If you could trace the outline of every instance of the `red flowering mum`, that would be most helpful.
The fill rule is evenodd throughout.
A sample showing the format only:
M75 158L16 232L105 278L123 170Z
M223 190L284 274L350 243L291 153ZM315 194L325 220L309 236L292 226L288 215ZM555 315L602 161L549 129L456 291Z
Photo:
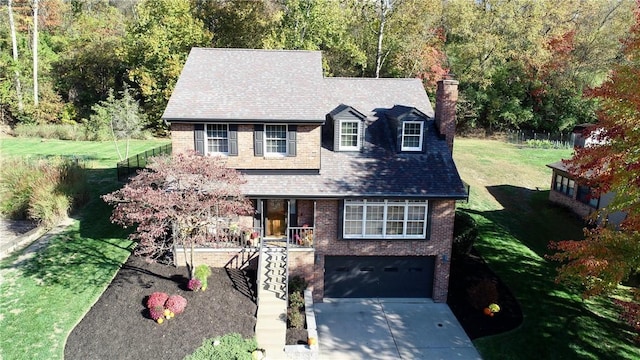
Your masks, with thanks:
M164 306L167 309L174 313L175 315L179 314L183 312L187 304L187 300L183 297L179 295L171 295L167 300Z
M196 278L193 278L189 280L188 285L188 289L192 291L196 291L200 289L202 286L202 282Z
M166 302L169 297L166 293L160 292L153 292L149 297L147 301L147 308L151 309L157 307L164 307L165 302Z
M162 306L154 306L149 308L150 317L155 321L156 321L164 316L164 307Z

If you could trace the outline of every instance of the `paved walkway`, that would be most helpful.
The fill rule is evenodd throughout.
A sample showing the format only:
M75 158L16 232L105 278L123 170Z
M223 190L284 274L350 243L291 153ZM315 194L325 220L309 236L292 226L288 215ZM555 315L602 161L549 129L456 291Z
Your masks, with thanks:
M320 359L343 360L354 359L389 360L408 359L414 360L427 359L431 360L472 359L482 359L476 349L447 305L426 299L324 299L324 303L314 303L320 348Z

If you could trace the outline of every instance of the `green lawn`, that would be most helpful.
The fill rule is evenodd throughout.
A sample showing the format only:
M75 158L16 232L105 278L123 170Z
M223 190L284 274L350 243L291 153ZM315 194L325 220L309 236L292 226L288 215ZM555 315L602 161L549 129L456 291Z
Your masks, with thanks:
M545 165L571 156L571 150L522 149L502 142L470 139L456 139L454 157L462 177L471 187L470 202L459 206L472 215L479 225L480 237L476 247L491 267L509 286L521 305L524 316L523 325L512 332L474 341L484 359L640 359L640 350L633 344L632 335L625 325L616 319L614 308L608 298L599 298L583 301L578 293L554 282L556 263L545 260L549 240L578 239L582 237L581 222L566 210L550 205L547 201L552 172Z
M120 227L112 225L109 221L111 210L98 196L120 187L116 180L115 166L119 158L112 142L81 142L19 138L0 140L0 153L4 156L74 156L85 160L89 167L92 195L92 200L76 217L71 226L59 235L53 236L48 246L29 259L18 253L0 262L0 359L63 359L66 337L100 296L129 254L132 245L126 238L126 234ZM133 141L131 145L131 155L166 144L168 140L157 141Z

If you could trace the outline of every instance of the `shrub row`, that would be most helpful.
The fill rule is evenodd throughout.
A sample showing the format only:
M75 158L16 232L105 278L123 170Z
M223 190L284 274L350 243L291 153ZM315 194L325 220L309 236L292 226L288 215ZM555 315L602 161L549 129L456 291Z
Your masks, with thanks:
M68 215L70 211L86 203L89 197L86 173L82 164L75 160L61 158L39 159L27 159L11 158L2 160L0 175L0 212L10 218L20 220L32 220L47 226L52 226Z
M13 131L15 136L22 137L30 137L50 139L81 141L103 141L112 140L112 135L109 128L102 128L98 129L85 124L18 124ZM148 139L152 137L151 132L142 132L134 138L141 139Z

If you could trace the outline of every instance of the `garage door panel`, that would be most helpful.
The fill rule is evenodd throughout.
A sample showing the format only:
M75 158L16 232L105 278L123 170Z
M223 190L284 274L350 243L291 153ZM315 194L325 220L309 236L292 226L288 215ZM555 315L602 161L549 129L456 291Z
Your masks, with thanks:
M325 297L432 297L433 273L435 262L433 257L395 257L373 256L364 257L346 256L326 256L325 261Z

